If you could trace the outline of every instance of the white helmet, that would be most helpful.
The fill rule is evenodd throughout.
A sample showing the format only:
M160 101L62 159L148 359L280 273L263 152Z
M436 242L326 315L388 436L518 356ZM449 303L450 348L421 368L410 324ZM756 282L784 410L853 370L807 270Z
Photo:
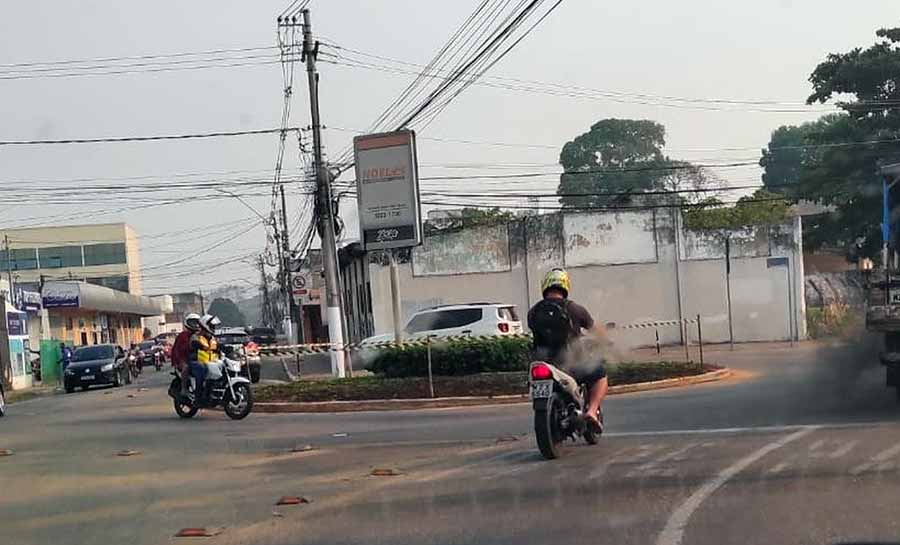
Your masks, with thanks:
M211 334L215 334L214 333L216 329L221 323L220 319L217 317L209 314L205 314L200 320L201 327Z
M201 318L198 314L194 313L190 313L184 316L183 325L186 330L194 332L198 331L201 327Z

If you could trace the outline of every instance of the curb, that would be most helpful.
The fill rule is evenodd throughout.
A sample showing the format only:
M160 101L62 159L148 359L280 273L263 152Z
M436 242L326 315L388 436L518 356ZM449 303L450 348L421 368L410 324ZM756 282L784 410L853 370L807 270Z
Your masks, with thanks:
M261 413L334 413L376 411L387 411L499 405L526 403L531 402L528 394L487 397L483 396L406 399L394 399L347 401L298 402L258 402L254 404L254 411ZM730 369L725 368L698 375L610 387L608 395L613 395L656 390L700 384L724 380L733 373Z

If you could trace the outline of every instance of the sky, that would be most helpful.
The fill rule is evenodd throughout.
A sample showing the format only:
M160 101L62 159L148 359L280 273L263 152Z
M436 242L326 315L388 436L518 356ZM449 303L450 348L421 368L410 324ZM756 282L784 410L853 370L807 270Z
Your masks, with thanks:
M666 126L666 153L671 157L705 164L756 160L775 127L814 119L832 108L802 105L810 91L808 75L827 54L874 43L876 28L900 25L900 4L894 0L867 0L865 9L847 9L846 2L823 0L762 0L754 2L668 1L618 2L564 0L558 9L490 71L489 75L593 89L590 97L573 97L478 85L470 87L432 123L418 130L420 176L554 171L561 146L603 118L652 119ZM93 0L69 1L33 0L0 4L0 141L162 135L265 129L280 127L284 82L273 48L226 53L216 68L133 73L66 77L32 77L59 72L32 72L24 79L12 64L268 47L276 44L275 17L290 3L286 0L254 2ZM275 134L177 141L0 147L0 189L16 189L15 197L0 198L0 227L126 221L140 237L145 292L155 294L239 285L252 290L260 278L253 257L267 247L266 229L257 215L267 216L278 140ZM400 65L365 57L371 63L411 69L427 62L471 12L478 1L312 0L313 31L326 44L321 48L334 54L354 50L412 64ZM326 154L336 157L348 146L355 131L364 131L413 78L407 73L329 63L319 62L321 106ZM549 176L528 182L461 180L422 183L422 189L523 189L553 193L559 179ZM296 242L307 224L307 185L287 185L288 221ZM310 120L305 74L298 64L291 106L291 126L308 127ZM167 189L168 184L223 180L256 184L237 189L243 200L211 189ZM759 183L758 167L715 169L728 185ZM284 158L284 177L299 179L303 170L296 139L291 137ZM356 233L354 202L348 199L341 208L347 239ZM27 188L71 188L63 198L32 197ZM85 193L99 183L124 185L113 197ZM762 104L715 102L709 100L766 101Z

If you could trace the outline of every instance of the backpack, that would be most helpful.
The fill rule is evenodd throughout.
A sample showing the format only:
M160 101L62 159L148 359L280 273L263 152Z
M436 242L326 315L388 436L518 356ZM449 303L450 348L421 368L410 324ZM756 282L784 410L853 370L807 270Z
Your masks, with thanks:
M567 308L569 303L568 299L543 299L534 306L529 325L532 331L535 348L547 349L553 354L557 354L565 348L574 335L574 329Z

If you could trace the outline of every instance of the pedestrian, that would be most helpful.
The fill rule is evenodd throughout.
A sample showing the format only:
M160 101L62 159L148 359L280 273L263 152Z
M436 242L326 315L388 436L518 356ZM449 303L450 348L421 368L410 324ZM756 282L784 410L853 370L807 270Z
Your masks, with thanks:
M62 363L62 368L64 373L71 362L73 355L73 351L63 341L60 345L60 356Z

